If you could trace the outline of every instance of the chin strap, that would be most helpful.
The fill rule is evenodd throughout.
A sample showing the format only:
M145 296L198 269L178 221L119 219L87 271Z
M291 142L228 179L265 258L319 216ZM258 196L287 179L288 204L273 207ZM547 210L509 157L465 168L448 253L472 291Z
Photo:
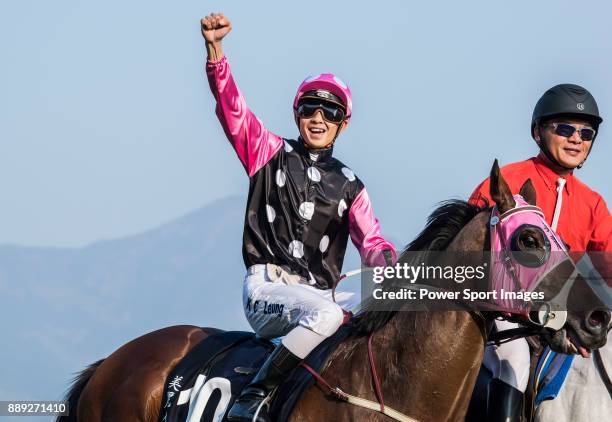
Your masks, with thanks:
M336 133L334 137L330 143L326 148L333 146L341 131L341 128L345 121L343 121L338 125Z
M577 169L581 169L584 164L588 158L591 152L595 141L596 135L595 136L591 142L591 147L590 147L586 157L576 168Z

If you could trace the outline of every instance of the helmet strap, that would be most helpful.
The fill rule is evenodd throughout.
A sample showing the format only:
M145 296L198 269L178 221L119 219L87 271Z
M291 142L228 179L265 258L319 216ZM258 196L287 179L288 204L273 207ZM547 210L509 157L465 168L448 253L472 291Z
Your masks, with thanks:
M329 145L330 147L333 146L341 131L342 127L346 120L343 120L338 126L337 131L334 137Z
M585 158L582 163L580 163L577 167L577 169L581 169L584 164L588 158L593 148L595 140L595 138L593 138L592 142L591 140L591 145L588 152L586 157Z

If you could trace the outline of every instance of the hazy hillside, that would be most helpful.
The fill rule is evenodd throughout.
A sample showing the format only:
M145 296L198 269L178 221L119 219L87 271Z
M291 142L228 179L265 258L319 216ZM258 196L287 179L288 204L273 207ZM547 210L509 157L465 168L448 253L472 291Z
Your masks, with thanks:
M245 198L233 197L218 201L151 231L120 239L97 242L81 249L30 248L9 245L0 245L0 319L2 338L0 353L0 400L32 399L47 400L60 399L74 374L90 363L107 355L131 339L164 326L183 324L221 327L227 329L249 329L243 314L241 296L244 273L241 250L244 204ZM354 268L359 263L355 248L350 247L344 267ZM355 277L342 283L358 290L359 278Z
M241 284L244 273L241 252L244 199L235 197L218 201L149 232L121 239L98 242L81 249L28 248L6 245L0 247L0 315L2 338L0 353L0 399L59 399L73 374L87 364L106 355L130 339L163 326L178 324L210 325L238 329L247 329L241 306Z

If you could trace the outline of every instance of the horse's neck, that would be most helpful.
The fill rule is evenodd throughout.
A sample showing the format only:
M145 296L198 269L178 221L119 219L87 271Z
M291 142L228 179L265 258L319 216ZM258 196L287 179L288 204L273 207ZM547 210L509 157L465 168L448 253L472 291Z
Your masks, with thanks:
M482 321L477 321L466 311L420 312L399 311L394 313L386 323L373 334L373 346L374 362L379 378L385 403L401 412L421 420L459 420L464 418L471 393L482 361L485 340L483 334ZM330 360L324 374L332 385L339 385L351 393L375 401L368 355L367 337L351 337L341 345ZM483 213L471 221L451 243L449 250L466 251L483 251L487 232L487 214ZM302 403L297 415L309 415L313 412L309 405L325 406L312 395Z
M397 312L391 320L380 330L374 334L374 348L376 365L383 387L383 395L390 406L396 406L407 412L412 412L416 410L428 420L428 416L455 415L459 418L465 413L470 395L482 360L484 349L484 340L480 324L467 312ZM436 402L438 409L431 409L431 402Z

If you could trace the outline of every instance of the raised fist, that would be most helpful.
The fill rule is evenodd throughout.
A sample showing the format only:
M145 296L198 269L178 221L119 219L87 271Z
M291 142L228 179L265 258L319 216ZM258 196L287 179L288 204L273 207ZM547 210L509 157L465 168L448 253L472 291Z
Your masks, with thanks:
M231 30L231 22L221 13L211 13L211 14L201 19L201 31L203 36L207 43L216 43L221 41Z

